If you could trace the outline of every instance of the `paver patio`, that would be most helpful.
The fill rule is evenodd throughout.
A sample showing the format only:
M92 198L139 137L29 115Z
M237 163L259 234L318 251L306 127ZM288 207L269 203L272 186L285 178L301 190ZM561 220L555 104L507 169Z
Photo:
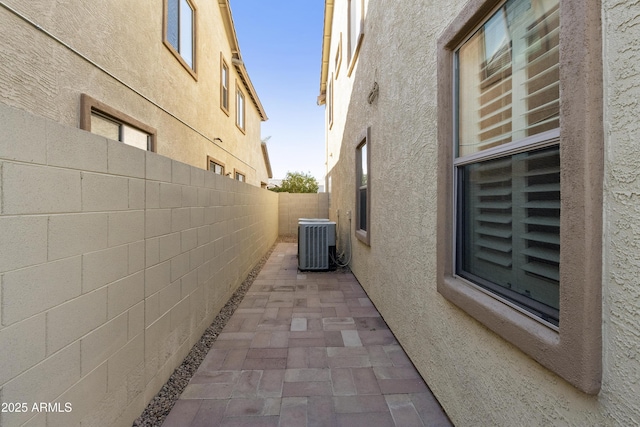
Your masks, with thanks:
M353 275L349 273L302 273L297 271L297 245L293 243L279 243L168 416L163 427L208 426L368 426L451 426L448 418Z

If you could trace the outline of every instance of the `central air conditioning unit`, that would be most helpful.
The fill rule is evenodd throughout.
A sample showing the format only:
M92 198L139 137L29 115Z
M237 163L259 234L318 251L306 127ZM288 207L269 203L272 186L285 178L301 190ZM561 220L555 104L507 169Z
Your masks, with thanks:
M332 222L327 219L314 219L300 218L298 224L298 268L302 271L319 271L336 270L336 265L335 261L336 253L336 223Z

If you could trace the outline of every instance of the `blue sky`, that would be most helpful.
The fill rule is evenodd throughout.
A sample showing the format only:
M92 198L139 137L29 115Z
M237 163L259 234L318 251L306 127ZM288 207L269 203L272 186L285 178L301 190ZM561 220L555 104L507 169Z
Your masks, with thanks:
M290 171L310 172L320 183L324 183L325 164L324 131L324 107L316 104L319 91L324 6L323 0L229 0L242 56L252 82L270 120L262 123L262 138L271 137L267 142L274 179L281 179Z

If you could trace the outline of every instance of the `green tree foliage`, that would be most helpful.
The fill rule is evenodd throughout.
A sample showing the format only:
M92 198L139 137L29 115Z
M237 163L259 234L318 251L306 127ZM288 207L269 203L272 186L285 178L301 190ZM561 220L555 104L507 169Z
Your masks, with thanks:
M312 175L299 172L287 172L285 179L283 179L282 184L278 187L273 188L272 191L278 192L301 193L317 193L319 188L317 180Z

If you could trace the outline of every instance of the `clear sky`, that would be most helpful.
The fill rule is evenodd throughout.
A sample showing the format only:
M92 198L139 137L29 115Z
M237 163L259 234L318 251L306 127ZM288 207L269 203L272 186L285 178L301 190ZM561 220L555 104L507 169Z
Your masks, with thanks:
M325 107L316 105L319 93L324 5L323 0L229 0L241 53L248 73L269 119L262 123L262 138L271 137L267 143L274 179L283 179L288 171L310 172L323 186L325 173L324 122Z

